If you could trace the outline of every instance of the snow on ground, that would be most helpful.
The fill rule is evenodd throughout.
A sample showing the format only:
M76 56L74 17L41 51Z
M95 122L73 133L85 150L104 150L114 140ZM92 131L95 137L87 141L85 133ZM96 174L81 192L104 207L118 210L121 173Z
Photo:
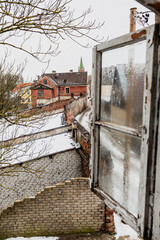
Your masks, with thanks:
M56 237L35 237L27 238L21 237L18 237L14 238L9 238L5 240L57 240L60 238Z
M75 119L89 132L90 132L90 118L91 110L92 109L88 108L81 113L82 114L77 115Z
M23 125L11 124L6 121L1 122L0 127L0 141L4 141L10 139L16 138L22 136L31 134L44 131L51 129L57 128L62 126L61 120L63 112L58 114L49 115L47 116L41 115L33 117L23 121L22 124ZM34 117L34 121L33 119Z
M120 238L118 237L127 236L125 237L129 236L129 239L132 240L140 240L140 238L139 238L137 233L128 225L127 224L123 224L121 221L121 219L118 215L114 213L115 229L117 234L115 235L116 239L117 240ZM124 238L123 238L124 240L126 239ZM127 237L126 240L128 239Z
M75 145L74 141L71 137L70 133L64 133L60 134L39 139L28 142L22 143L24 144L15 145L13 146L9 149L5 148L0 150L0 154L4 153L1 161L2 163L1 167L7 166L10 164L14 164L28 161L34 159L54 154L63 151L74 149ZM6 149L6 153L5 154L5 149Z

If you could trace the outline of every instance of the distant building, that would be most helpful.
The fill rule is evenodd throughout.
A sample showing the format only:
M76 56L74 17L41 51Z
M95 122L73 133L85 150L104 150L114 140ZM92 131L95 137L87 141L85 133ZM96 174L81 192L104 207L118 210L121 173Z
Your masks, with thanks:
M81 63L78 72L73 72L73 70L70 70L70 72L64 73L57 73L54 71L51 73L47 73L42 75L40 81L32 87L31 86L32 96L32 105L33 107L46 105L57 101L70 99L74 97L83 96L87 94L87 72L84 71L83 63L81 58Z
M34 84L32 83L20 83L13 89L13 93L17 93L21 100L20 99L21 103L21 104L25 104L29 106L27 107L31 107L32 106L31 91L30 87Z

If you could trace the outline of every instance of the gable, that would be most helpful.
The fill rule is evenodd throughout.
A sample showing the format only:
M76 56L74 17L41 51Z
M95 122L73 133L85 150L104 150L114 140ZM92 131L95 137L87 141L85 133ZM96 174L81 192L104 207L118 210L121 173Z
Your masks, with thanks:
M57 85L57 83L53 81L50 77L44 76L39 82L39 84L43 84L53 86Z
M43 89L44 91L44 89L49 90L54 88L48 85L40 84L38 84L31 88L33 90Z

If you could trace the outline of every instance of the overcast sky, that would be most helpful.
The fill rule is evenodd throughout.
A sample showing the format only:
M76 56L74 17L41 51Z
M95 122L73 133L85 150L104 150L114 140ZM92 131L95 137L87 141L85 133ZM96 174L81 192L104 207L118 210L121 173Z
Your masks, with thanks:
M134 0L76 0L72 0L72 6L78 14L87 9L90 5L93 11L90 15L90 19L95 19L99 22L105 22L104 26L100 29L96 30L93 34L95 36L99 35L100 37L104 37L104 42L107 38L109 40L114 38L125 34L129 32L129 20L130 8L137 7L137 12L148 10ZM52 72L52 70L56 70L58 72L68 72L71 68L74 71L78 71L81 55L82 57L84 66L86 71L91 75L92 57L92 46L97 44L88 40L89 39L82 40L82 43L90 43L91 47L89 48L84 48L78 45L72 41L68 39L60 42L59 50L61 51L59 55L51 58L50 64L45 72ZM27 56L27 63L23 73L24 81L26 82L30 82L37 79L37 75L41 75L46 67L46 65L39 62L33 58L24 54L18 50L10 49L11 53L9 59L7 60L11 60L15 59L15 64L18 64L24 61ZM153 23L154 15L152 12L149 22L151 24ZM1 56L5 53L5 48L0 46ZM137 29L142 28L142 26L137 23ZM43 44L48 44L47 42L43 42ZM36 38L34 44L36 44Z

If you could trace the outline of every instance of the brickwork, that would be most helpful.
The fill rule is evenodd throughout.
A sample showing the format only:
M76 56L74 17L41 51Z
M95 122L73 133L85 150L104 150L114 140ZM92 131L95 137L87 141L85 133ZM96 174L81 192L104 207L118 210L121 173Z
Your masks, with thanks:
M20 165L19 164L8 168L0 169L0 185L5 187L0 187L0 210L1 210L13 204L15 200L20 200L26 197L34 196L37 192L41 191L44 187L52 185L69 179L73 177L82 177L81 163L81 159L79 155L76 150L71 150L65 152L59 153L52 156L51 155L52 159L48 157L43 158L36 160L27 162ZM7 172L9 169L9 177ZM32 173L34 170L36 174Z
M114 234L115 232L115 227L114 218L114 214L112 210L108 207L106 205L106 212L105 216L106 214L105 221L105 231L111 234Z
M6 237L27 236L51 236L61 234L75 233L82 232L93 232L101 230L104 223L105 215L105 208L104 204L89 188L89 184L88 179L82 178L76 178L64 183L60 183L55 186L46 187L43 191L39 192L35 197L31 198L26 198L21 201L16 201L13 206L3 211L0 216L0 240Z
M40 107L37 107L30 110L31 109L23 111L22 114L30 115L38 113L50 112L58 110L61 110L58 112L60 112L64 110L64 105L66 105L69 100L70 99L59 101L52 103L51 103L48 105Z

